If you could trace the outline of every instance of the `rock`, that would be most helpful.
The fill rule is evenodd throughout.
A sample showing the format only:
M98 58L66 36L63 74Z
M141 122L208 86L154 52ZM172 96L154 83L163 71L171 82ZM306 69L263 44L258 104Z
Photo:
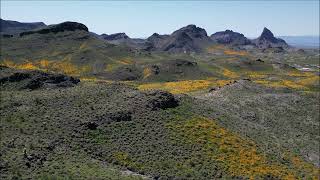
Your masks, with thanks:
M30 74L17 72L18 73L15 73L12 75L8 77L5 77L0 79L0 83L11 82L18 82L28 78L30 78L31 75Z
M255 60L258 62L265 62L263 60L259 59Z
M98 126L98 124L94 122L89 122L85 124L88 129L92 130L96 130Z
M58 87L71 87L76 84L80 82L80 80L76 78L73 77L60 74L50 74L38 71L39 72L34 72L32 79L25 87L25 88L33 90L33 89L37 89L43 86L48 85L54 85Z
M80 81L79 79L69 76L61 74L57 74L47 73L41 71L33 70L35 71L19 70L20 71L11 69L15 73L13 73L0 78L0 84L3 85L7 83L18 82L24 82L20 84L22 85L21 89L30 89L32 90L37 89L43 87L71 87L79 83Z
M168 92L159 90L153 90L146 93L148 98L149 98L147 106L151 108L152 110L161 109L173 108L178 106L179 105L178 102L172 94Z

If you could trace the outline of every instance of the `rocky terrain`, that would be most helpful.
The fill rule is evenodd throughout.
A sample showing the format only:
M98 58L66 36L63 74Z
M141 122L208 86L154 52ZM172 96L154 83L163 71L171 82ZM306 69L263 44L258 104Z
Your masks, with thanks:
M1 116L0 161L0 179L183 179L319 179L319 139L319 89L320 85L319 72L319 49L297 49L287 45L285 41L275 37L271 31L265 28L259 38L252 41L240 33L229 30L218 32L208 36L205 30L194 25L188 25L168 35L160 35L156 33L146 39L136 39L128 37L125 33L97 35L93 33L83 24L75 22L66 22L37 29L30 29L5 37L1 37L0 72L0 112Z

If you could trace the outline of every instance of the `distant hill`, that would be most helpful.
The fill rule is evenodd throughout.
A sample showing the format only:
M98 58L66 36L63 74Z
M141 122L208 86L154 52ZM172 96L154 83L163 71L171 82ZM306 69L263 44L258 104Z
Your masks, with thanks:
M45 26L47 25L42 22L38 22L24 23L15 21L7 20L0 19L0 33L3 34L17 34L26 31L28 31L40 28L47 27Z
M145 39L131 38L124 33L116 33L114 34L102 34L101 33L100 38L106 41L111 44L120 45L125 45L133 48L140 49L145 49L147 45Z
M113 44L124 44L131 47L151 51L176 52L177 53L198 52L202 51L204 47L213 43L209 36L208 38L207 32L203 29L194 25L189 25L179 29L175 31L169 35L160 35L156 33L146 39L133 39L129 38L126 34L122 33L118 33L110 35L102 34L101 37L107 41Z
M225 31L217 32L211 35L211 39L220 44L233 45L233 46L240 45L246 45L251 44L251 41L242 34L237 32L233 32L232 30L227 30Z
M193 52L198 53L203 52L204 49L211 45L218 44L229 46L232 46L232 48L237 48L244 49L248 48L267 49L277 49L283 51L283 49L289 48L288 44L284 40L280 38L275 37L269 29L265 28L262 33L258 38L252 40L247 38L243 34L229 30L222 31L214 33L209 37L205 29L198 27L195 25L188 25L181 28L168 35L162 35L155 33L149 37L145 39L135 39L131 38L124 33L117 33L109 35L105 34L100 35L100 39L101 38L112 44L129 46L129 47L142 50L153 51L169 52L174 53L188 53Z
M319 48L320 44L320 37L318 36L279 36L279 38L281 38L285 40L288 44L294 47L301 48Z

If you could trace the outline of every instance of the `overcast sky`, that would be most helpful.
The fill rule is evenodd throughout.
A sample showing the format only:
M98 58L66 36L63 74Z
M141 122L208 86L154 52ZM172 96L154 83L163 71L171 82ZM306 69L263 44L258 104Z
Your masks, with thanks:
M160 34L168 34L181 27L190 24L194 24L205 29L209 35L215 32L230 29L242 33L248 37L258 37L264 27L269 28L276 36L287 35L319 35L319 1L287 1L289 0L277 1L218 1L137 1L51 1L7 1L1 0L1 18L8 20L13 20L25 22L34 22L39 21L49 24L54 24L66 21L76 21L87 25L90 31L95 32L99 34L103 33L112 34L110 33L124 32L131 37L147 37L156 32Z

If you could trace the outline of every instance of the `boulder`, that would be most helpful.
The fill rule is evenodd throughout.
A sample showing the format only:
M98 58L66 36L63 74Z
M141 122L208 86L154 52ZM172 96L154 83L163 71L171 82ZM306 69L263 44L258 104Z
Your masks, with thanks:
M153 110L162 109L173 108L178 106L179 104L178 102L172 94L168 92L160 90L153 90L145 93L149 99L148 100L148 104L147 106L151 108Z

